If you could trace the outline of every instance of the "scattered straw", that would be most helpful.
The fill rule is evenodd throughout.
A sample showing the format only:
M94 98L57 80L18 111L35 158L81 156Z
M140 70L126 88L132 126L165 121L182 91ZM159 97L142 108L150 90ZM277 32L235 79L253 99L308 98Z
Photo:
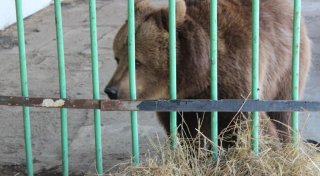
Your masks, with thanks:
M198 144L204 141L210 144L212 142L208 139L203 140L205 137L200 133L196 139L190 140L184 138L180 138L176 149L171 151L169 139L164 145L159 142L153 144L154 153L146 155L141 164L137 166L126 164L119 169L116 173L106 175L131 175L136 176L140 175L147 176L168 176L172 175L195 176L193 175L202 176L212 175L221 176L233 175L236 176L245 176L249 175L260 176L297 176L301 175L308 176L315 176L320 175L320 154L319 148L312 144L301 141L296 148L289 144L283 145L270 137L262 133L260 136L260 152L258 156L253 153L250 147L250 121L249 120L237 126L232 128L238 137L234 147L227 149L220 149L220 155L217 160L213 160L209 149L201 147ZM281 147L274 147L276 146L283 146ZM234 130L236 128L239 130Z

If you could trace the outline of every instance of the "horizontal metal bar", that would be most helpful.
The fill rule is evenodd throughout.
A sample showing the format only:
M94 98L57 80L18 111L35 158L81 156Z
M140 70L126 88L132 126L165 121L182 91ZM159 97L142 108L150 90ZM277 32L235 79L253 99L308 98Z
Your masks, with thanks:
M54 108L66 108L87 109L100 109L100 100L84 99L75 99L71 100L71 99L51 98L42 98L38 97L36 98L32 97L32 98L9 96L0 96L0 105L15 106L24 106L33 107Z
M100 109L103 111L147 111L168 112L172 111L189 112L210 112L214 111L225 112L250 112L254 111L277 112L308 111L306 112L320 111L320 101L304 101L282 100L265 101L253 100L241 100L239 99L235 100L231 99L214 101L214 100L199 99L185 100L110 100L102 99L98 100L86 99L71 99L49 98L18 97L8 96L0 96L0 105L13 106L44 107L42 108L63 108L86 109Z

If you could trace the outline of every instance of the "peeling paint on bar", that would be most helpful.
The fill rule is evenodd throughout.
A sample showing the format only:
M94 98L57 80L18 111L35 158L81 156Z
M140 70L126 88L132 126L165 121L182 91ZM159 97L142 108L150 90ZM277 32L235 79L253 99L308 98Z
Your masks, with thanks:
M52 99L44 99L41 105L43 107L56 107L54 108L62 107L65 103L65 101L61 99L55 101Z
M214 111L225 112L249 112L253 111L278 112L290 112L294 111L307 112L320 112L320 101L303 101L283 100L269 101L247 100L220 100L216 101L203 99L203 100L135 100L110 100L102 99L98 100L86 99L71 99L49 98L20 97L0 96L0 105L9 106L24 106L46 108L62 108L85 109L99 109L103 111L147 111L168 112L172 111L187 112L210 112Z

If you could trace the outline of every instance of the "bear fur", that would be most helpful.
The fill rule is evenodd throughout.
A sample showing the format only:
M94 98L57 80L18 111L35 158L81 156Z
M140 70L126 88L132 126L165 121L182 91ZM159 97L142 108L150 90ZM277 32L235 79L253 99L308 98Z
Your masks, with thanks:
M210 99L210 16L210 0L177 0L176 5L177 41L177 85L178 99ZM219 99L242 99L251 95L251 64L252 60L251 39L251 19L252 5L251 0L218 0L218 83ZM260 70L259 95L261 100L291 100L292 33L293 29L293 8L290 0L260 0ZM150 5L147 0L139 0L135 2L136 24L136 63L137 95L139 99L169 99L169 55L168 8L156 8ZM113 48L118 65L116 70L106 89L111 88L116 90L116 99L129 99L127 21L120 29L115 38ZM290 142L290 112L273 112L267 113L261 112L260 118L272 121L265 124L268 134L277 138L283 142ZM183 113L183 122L179 113L178 120L179 130L188 128L189 133L188 137L194 137L198 132L198 120L202 122L200 130L203 134L210 138L210 113L194 112ZM307 76L310 63L310 44L305 26L302 20L301 27L300 70L300 96L303 91ZM219 133L223 131L227 126L236 123L232 120L237 113L218 112ZM157 116L169 135L170 128L169 113L160 111ZM228 147L230 143L222 142L223 146Z

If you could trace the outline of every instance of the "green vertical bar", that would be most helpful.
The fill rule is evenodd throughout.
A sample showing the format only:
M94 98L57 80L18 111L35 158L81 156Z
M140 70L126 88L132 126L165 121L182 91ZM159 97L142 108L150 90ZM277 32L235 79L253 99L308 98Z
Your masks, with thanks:
M98 50L97 37L96 16L96 1L94 0L89 0L90 26L91 48L92 73L93 97L93 99L97 100L100 98L99 93L99 76L98 55ZM94 119L95 135L95 139L96 161L96 168L99 175L103 174L102 150L101 137L101 125L100 110L95 108L94 113Z
M217 7L218 5L217 0L211 0L210 7L210 26L211 24L210 31L210 40L211 46L210 50L211 56L210 54L211 66L211 99L214 100L218 100L218 28L217 23L218 25L217 12ZM218 158L218 112L211 112L211 136L213 143L213 158L216 159Z
M15 2L16 6L16 10L17 28L18 36L19 50L20 66L21 86L22 96L27 97L28 97L28 91L27 70L26 58L25 45L24 26L23 21L22 4L21 0L16 0ZM28 176L32 176L33 174L32 152L31 133L30 117L29 108L27 107L23 107L23 116L24 126L25 146L26 158L27 174Z
M128 0L128 52L129 72L129 79L130 93L130 97L132 100L136 100L136 86L135 65L135 15L134 8L135 10L134 4L134 0ZM132 141L132 145L133 163L135 164L139 164L139 145L138 126L137 111L132 111L131 114L131 121Z
M63 32L62 18L61 11L61 0L55 0L54 3L55 9L55 13L56 31L58 59L59 75L60 97L63 98L67 98L66 86L65 69L64 49ZM61 124L61 148L62 154L63 176L67 176L69 168L68 167L68 127L67 114L67 110L66 108L62 108L61 110L60 108Z
M293 34L292 55L293 55L292 62L292 100L298 100L299 98L299 67L300 39L300 30L301 10L301 0L294 0L294 15ZM292 136L292 143L297 146L298 140L298 121L299 116L298 112L292 112L291 116Z
M259 0L252 0L252 99L257 100L259 100ZM252 147L253 151L257 154L259 153L259 113L257 112L252 112Z
M173 100L177 99L177 95L176 70L176 7L175 0L169 0L169 53L170 61L169 65L170 83L170 98ZM172 148L175 148L176 144L177 128L177 113L175 112L170 112L170 134L171 144Z

